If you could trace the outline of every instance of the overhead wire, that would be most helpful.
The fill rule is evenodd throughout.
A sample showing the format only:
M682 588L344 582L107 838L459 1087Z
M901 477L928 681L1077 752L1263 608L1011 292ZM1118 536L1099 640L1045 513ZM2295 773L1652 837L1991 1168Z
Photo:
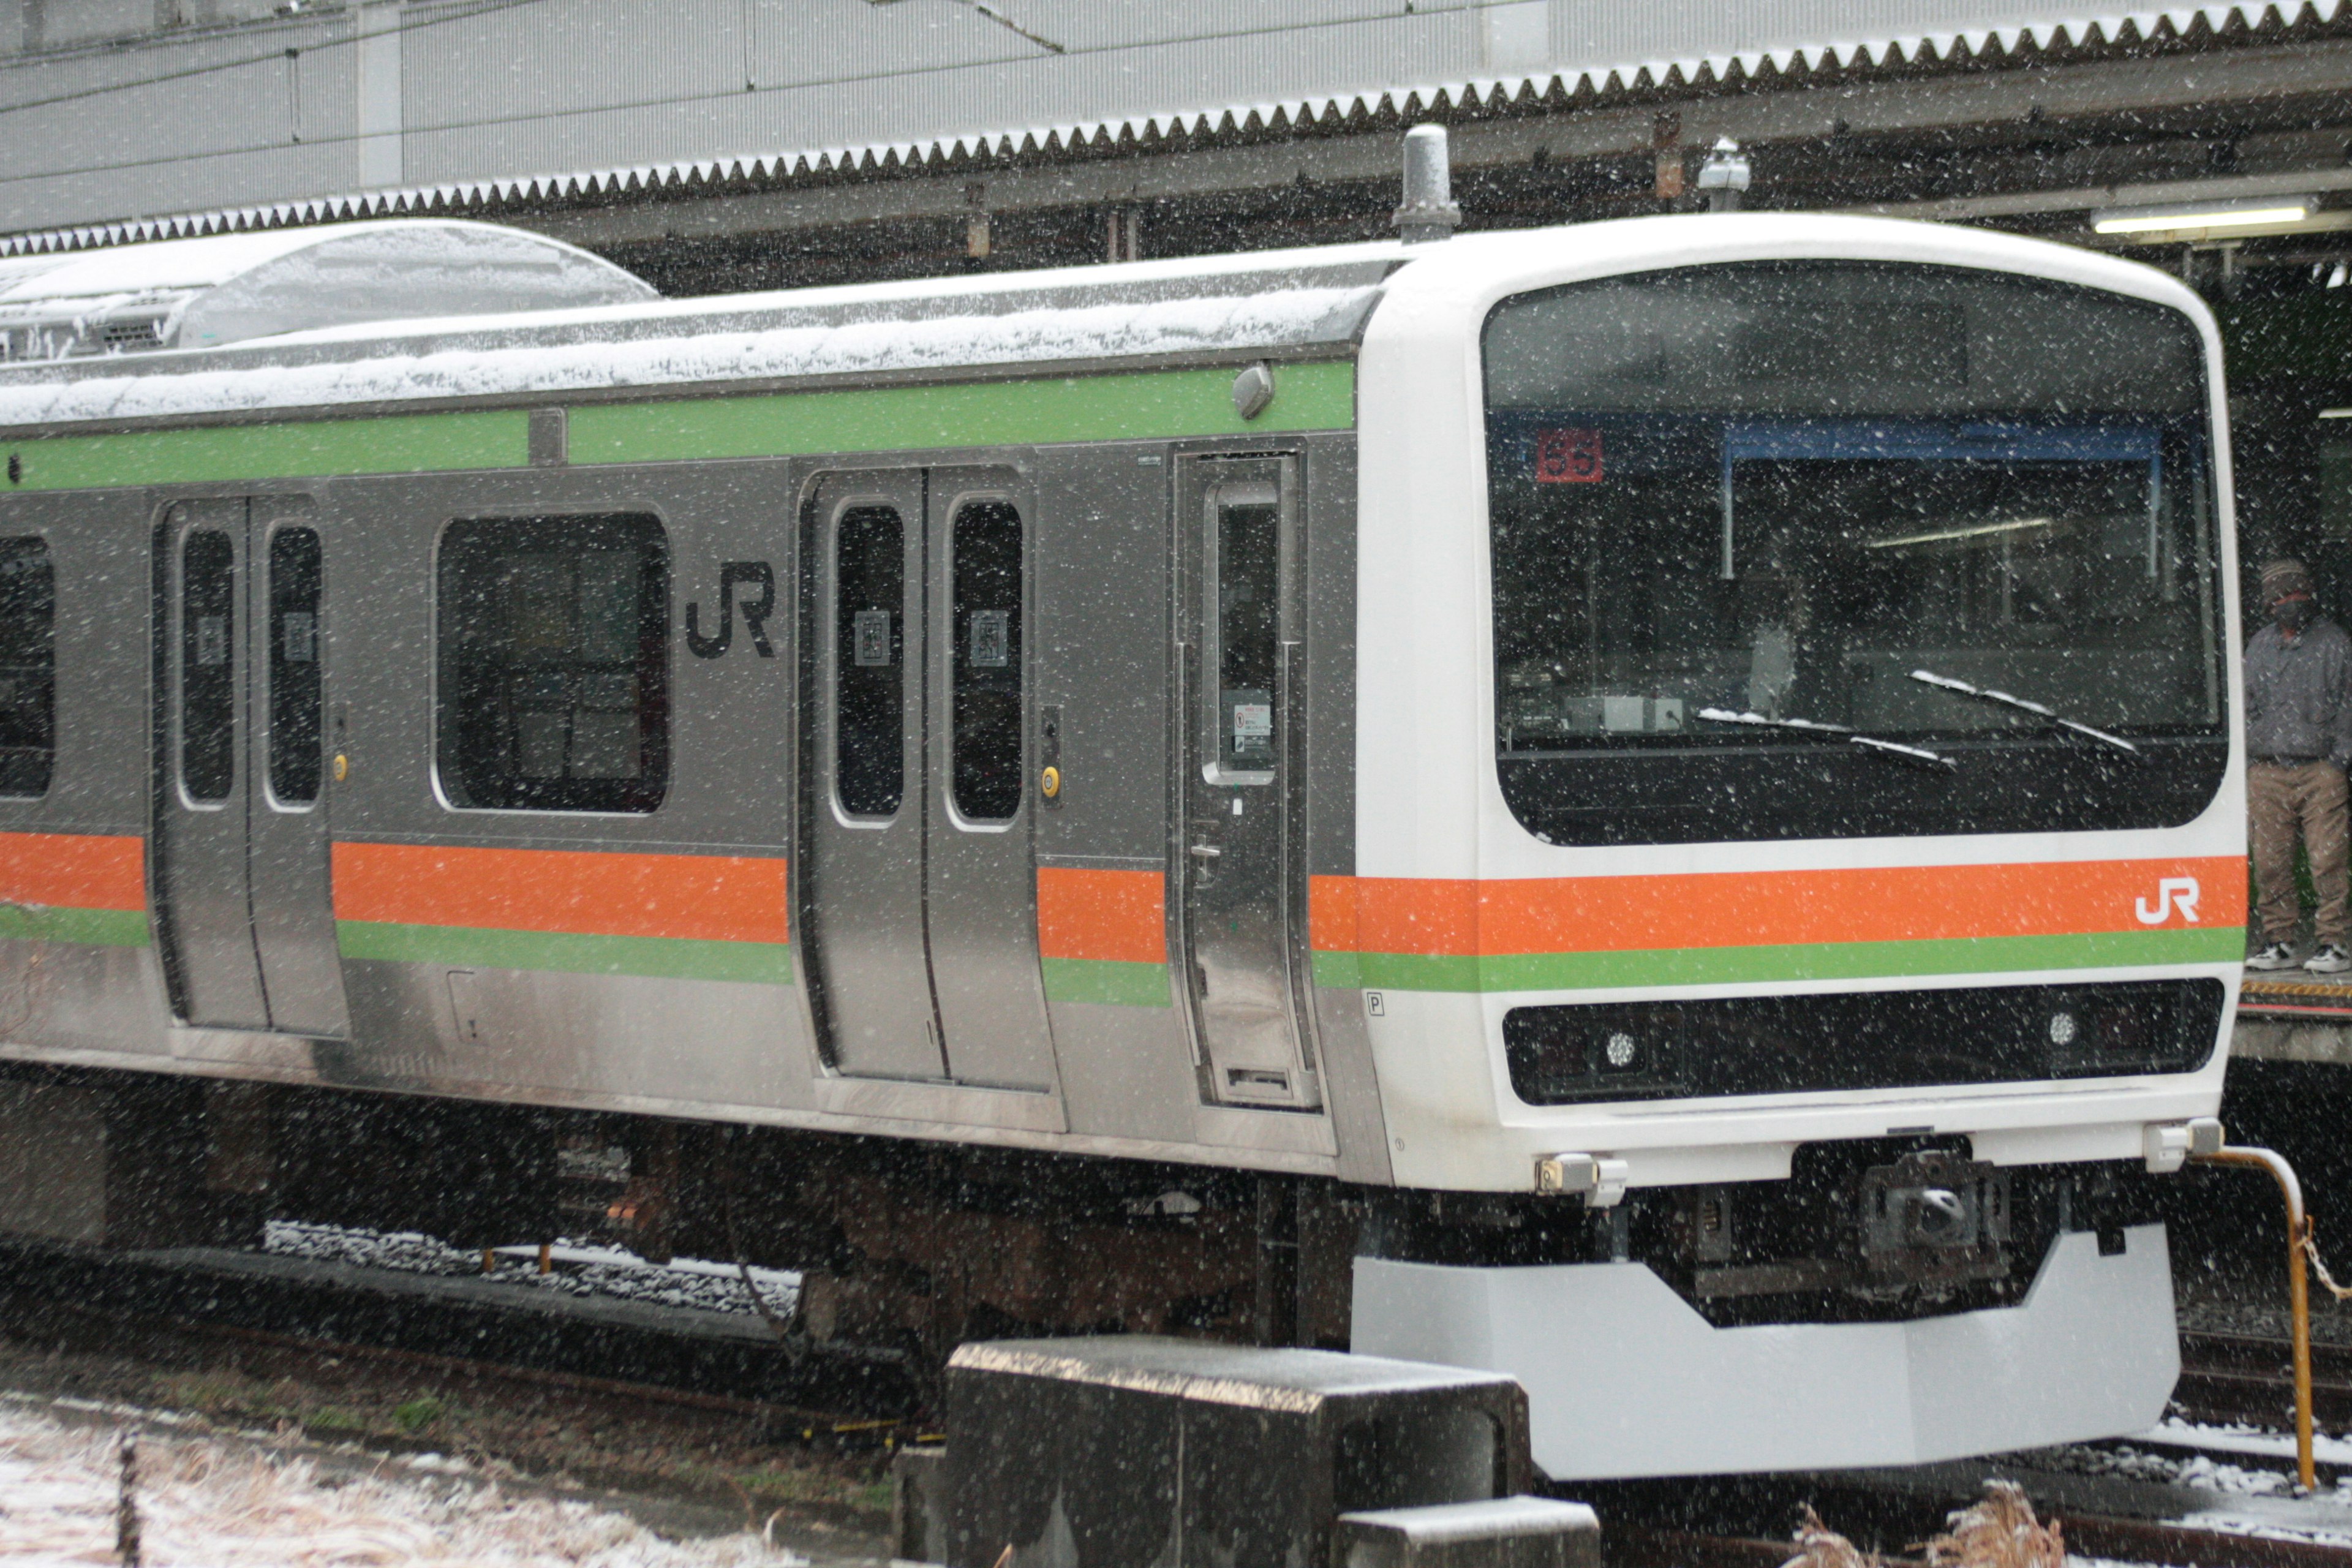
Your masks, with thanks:
M818 78L760 84L755 88L680 92L564 110L482 116L401 126L400 135L437 134L709 102L755 92L764 94L966 70L984 70L1035 59L1035 56L1008 55L951 62L911 69L901 64ZM20 177L47 180L183 163L193 160L240 156L278 150L289 143L270 141L146 158L127 159L37 171ZM1153 47L1314 32L1355 24L1362 18L1344 17L1207 30L1147 41ZM68 102L206 72L247 67L283 58L283 51L94 88L17 104L0 103L0 115L48 104ZM1148 47L1137 41L1066 47L1030 31L980 0L954 1L1059 57L1073 58ZM1412 22L1477 8L1475 0L1422 0L1411 13L1393 19ZM433 18L420 26L464 20L544 0L497 0L463 14ZM303 137L304 147L325 147L390 133L352 132ZM333 41L336 47L362 41L356 36Z
M264 54L244 56L124 80L103 83L47 97L12 102L0 101L0 115L55 106L272 63L296 56L357 45L373 40L420 31L544 2L541 0L486 0L473 7L400 23L375 32L354 31L309 45L282 47ZM162 42L179 43L184 39L166 37Z

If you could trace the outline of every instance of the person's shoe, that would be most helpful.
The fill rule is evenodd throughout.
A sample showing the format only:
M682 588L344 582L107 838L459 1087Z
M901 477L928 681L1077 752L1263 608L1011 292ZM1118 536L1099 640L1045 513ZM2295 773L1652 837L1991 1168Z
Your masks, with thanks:
M2303 966L2307 972L2328 974L2341 973L2352 969L2352 953L2348 953L2343 945L2332 942L2324 944L2305 961Z
M2292 968L2295 963L2293 948L2288 942L2274 942L2268 944L2258 952L2246 959L2244 968L2256 971L2279 971Z

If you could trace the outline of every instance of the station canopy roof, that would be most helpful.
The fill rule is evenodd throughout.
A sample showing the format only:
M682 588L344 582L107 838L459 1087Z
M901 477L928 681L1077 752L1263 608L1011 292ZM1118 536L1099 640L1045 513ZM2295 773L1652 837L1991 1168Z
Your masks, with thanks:
M807 41L848 47L857 68L805 63L791 87L734 92L769 128L694 115L645 118L630 95L644 86L633 74L551 118L619 127L596 146L616 161L565 164L555 142L493 117L479 132L436 132L439 142L478 133L433 180L0 235L0 257L401 215L497 215L646 199L793 190L915 174L984 177L993 170L1343 135L1426 121L1454 122L1705 97L2184 53L2245 41L2290 42L2315 37L2352 16L2352 0L2270 0L2115 12L2077 9L2078 0L1823 0L1809 5L1731 7L1694 3L1547 7L1543 0L1423 8L1334 0L1269 8L1268 37L1313 22L1318 46L1271 47L1247 26L1180 20L1192 13L1054 3L1029 9L1083 33L1085 47L1049 44L1030 58L960 58L878 79L868 67L898 22L949 34L951 18L880 1L838 8ZM1403 49L1399 26L1437 28L1458 12L1464 40L1485 17L1487 47ZM1523 20L1530 26L1528 63L1505 69L1494 45ZM425 51L438 34L420 33L409 41L408 72L424 81ZM441 90L462 97L480 85L455 66ZM985 5L961 20L1001 42ZM872 136L883 124L904 128L897 140ZM698 34L676 47L711 52Z

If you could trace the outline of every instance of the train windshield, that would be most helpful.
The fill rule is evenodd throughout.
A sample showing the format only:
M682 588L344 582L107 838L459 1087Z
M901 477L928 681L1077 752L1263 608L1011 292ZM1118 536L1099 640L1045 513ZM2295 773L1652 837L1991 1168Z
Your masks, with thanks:
M2169 308L2049 280L1960 268L1837 262L1735 264L1619 277L1510 299L1493 310L1485 333L1499 768L1518 819L1547 841L1584 844L2141 827L2184 823L2211 800L2226 761L2225 680L2205 354L2191 319Z

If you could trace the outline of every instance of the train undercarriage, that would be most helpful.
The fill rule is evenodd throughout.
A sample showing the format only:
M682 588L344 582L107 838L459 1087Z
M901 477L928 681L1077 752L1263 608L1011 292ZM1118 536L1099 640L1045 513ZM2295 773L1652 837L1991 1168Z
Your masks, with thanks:
M616 1244L655 1262L680 1255L803 1271L793 1331L814 1341L901 1349L936 1364L964 1339L1076 1332L1168 1332L1259 1343L1349 1347L1357 1258L1475 1269L1639 1263L1709 1325L1899 1322L2012 1305L2023 1300L2060 1237L2088 1232L2103 1255L2124 1251L2126 1232L2160 1218L2162 1186L2132 1168L2104 1164L2005 1169L1971 1160L1964 1139L1898 1138L1804 1146L1787 1181L1638 1190L1608 1208L1555 1197L1377 1189L1307 1177L597 1113L50 1068L12 1067L0 1079L0 1146L45 1151L40 1178L20 1172L0 1197L0 1230L115 1247L258 1245L270 1217L429 1235L467 1248L562 1238Z

